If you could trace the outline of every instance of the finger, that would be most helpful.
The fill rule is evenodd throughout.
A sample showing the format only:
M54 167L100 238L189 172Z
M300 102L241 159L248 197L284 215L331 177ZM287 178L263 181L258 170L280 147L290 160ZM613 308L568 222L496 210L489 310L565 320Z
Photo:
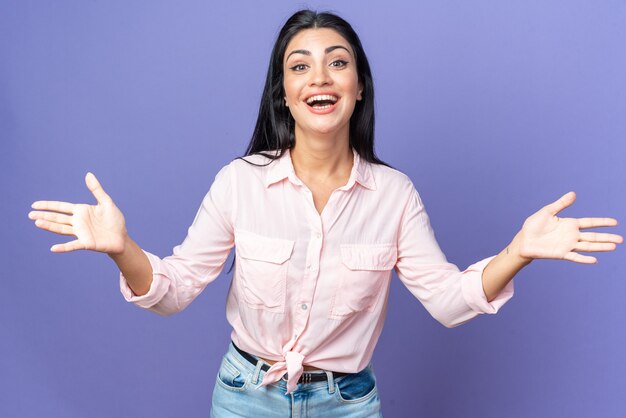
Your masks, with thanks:
M66 252L84 249L86 248L77 240L75 240L62 244L56 244L54 245L49 249L53 252Z
M70 216L53 212L31 211L28 215L29 218L33 220L41 219L59 224L72 225L72 217Z
M619 235L615 234L606 233L588 232L580 233L580 241L597 242L607 242L619 244L623 242L623 237Z
M64 213L73 214L75 205L71 203L66 202L54 201L36 201L30 206L34 209L39 210L44 210L60 212Z
M88 172L85 178L85 181L88 188L92 193L96 199L99 204L110 201L111 200L110 196L106 193L97 179L93 173Z
M579 218L578 221L580 229L584 229L600 227L609 227L618 225L618 221L613 218Z
M593 264L597 263L597 259L596 258L592 256L588 256L580 254L573 252L568 252L563 258L563 259L574 262L578 263L587 264Z
M573 204L576 198L576 194L573 192L568 192L556 201L544 207L545 211L546 210L553 216L559 213L559 212Z
M41 219L37 219L34 224L41 229L42 229L59 234L64 235L74 235L73 227L68 225L60 224L55 223Z
M581 241L576 244L573 250L574 251L591 252L595 252L612 251L616 249L616 243L598 242L591 242Z

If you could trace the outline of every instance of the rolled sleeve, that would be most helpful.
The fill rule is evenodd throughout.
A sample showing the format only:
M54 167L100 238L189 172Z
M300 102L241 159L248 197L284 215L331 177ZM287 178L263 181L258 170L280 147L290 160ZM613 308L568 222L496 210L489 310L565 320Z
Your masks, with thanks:
M152 307L158 303L167 293L170 285L170 280L160 269L161 260L156 256L144 250L152 268L153 275L151 284L148 292L144 295L140 296L136 296L132 290L128 285L127 281L123 274L120 271L120 291L127 302L133 303L140 307L147 309Z
M482 274L485 268L495 256L492 256L469 266L463 273L463 278L461 287L464 299L470 308L475 312L481 314L485 313L490 314L496 314L500 308L513 297L514 291L513 279L504 287L493 301L488 301L484 292L482 281Z

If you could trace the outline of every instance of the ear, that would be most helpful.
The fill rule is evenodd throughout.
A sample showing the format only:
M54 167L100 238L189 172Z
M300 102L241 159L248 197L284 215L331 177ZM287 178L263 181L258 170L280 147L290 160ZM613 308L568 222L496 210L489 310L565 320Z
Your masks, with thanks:
M362 100L362 96L363 88L362 84L359 81L359 86L357 95L356 99L359 101Z
M284 101L285 107L289 107L288 104L286 97L284 97Z

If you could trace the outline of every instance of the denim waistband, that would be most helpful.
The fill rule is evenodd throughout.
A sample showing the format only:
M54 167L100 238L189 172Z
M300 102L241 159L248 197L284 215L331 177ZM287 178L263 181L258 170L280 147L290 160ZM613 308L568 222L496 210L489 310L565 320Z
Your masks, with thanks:
M298 383L311 383L315 381L324 381L328 380L328 370L316 370L304 371ZM231 341L232 345L239 354L246 360L253 365L256 366L258 361L263 361L262 359L239 348L235 343ZM337 379L345 376L351 373L339 372L333 372L333 378ZM261 371L267 372L271 366L268 362L264 362L261 366Z
M257 359L257 365L253 364L239 353L233 342L230 342L227 354L231 360L236 361L238 366L247 372L253 374L253 384L260 384L265 374L265 370L262 370L263 365L270 365L257 357L248 353L251 356ZM306 387L310 390L314 390L317 388L328 387L331 392L334 392L334 382L335 380L333 371L323 371L307 372L304 374L323 374L327 378L320 381L313 381L306 383ZM287 379L285 375L279 381L269 384L283 389L287 389ZM340 380L350 374L346 373L340 373L336 380Z

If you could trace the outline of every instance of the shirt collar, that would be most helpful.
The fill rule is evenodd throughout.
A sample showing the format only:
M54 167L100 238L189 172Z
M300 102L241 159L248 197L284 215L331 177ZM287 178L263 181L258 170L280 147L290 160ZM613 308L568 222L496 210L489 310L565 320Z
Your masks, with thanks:
M287 178L293 183L299 185L303 184L296 176L289 150L288 148L280 158L269 164L264 186L268 187ZM371 163L361 159L358 153L353 149L353 165L349 179L346 185L338 189L346 190L351 188L355 182L368 189L372 190L376 190L376 186L372 172Z

